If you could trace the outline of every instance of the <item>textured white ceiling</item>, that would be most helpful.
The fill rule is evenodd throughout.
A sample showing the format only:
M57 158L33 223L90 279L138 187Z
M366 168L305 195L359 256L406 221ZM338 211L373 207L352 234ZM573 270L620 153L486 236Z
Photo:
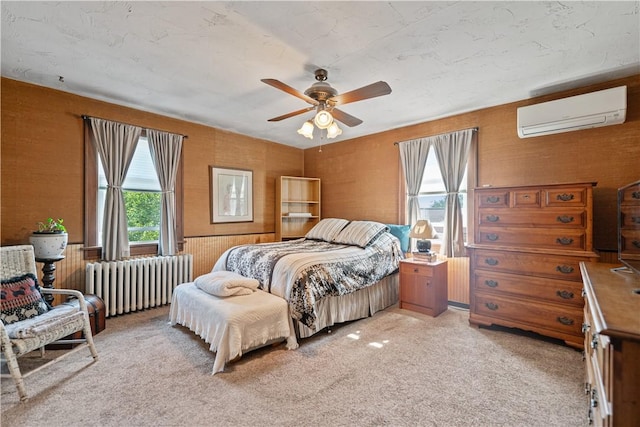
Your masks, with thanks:
M302 148L339 141L490 106L511 102L553 91L640 73L640 14L638 1L612 2L296 2L50 2L2 1L1 71L3 76ZM329 82L340 94L383 79L392 87L392 94L342 106L342 110L365 121L353 129L343 125L343 134L334 140L322 141L317 132L313 142L295 133L302 123L313 116L312 112L274 123L266 120L308 106L304 101L260 82L262 78L275 78L303 92L314 82L313 71L321 66L329 71Z

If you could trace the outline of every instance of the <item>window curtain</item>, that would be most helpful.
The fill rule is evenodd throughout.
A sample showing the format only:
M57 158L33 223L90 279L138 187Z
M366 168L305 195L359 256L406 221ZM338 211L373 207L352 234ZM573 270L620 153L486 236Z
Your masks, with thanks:
M139 138L142 132L142 128L138 127L91 117L89 119L93 136L92 141L100 158L107 181L107 187L105 201L102 231L102 260L119 260L130 256L126 213L122 191L121 187L132 159Z
M147 135L152 160L158 177L162 192L161 201L161 207L160 228L158 246L158 255L177 255L176 222L176 209L175 190L176 176L179 164L183 139L182 135L175 134L149 129Z
M475 134L475 129L468 129L434 137L432 144L434 148L446 190L445 226L440 253L448 257L462 256L464 252L464 242L463 223L459 195L459 191L465 172L469 153L473 138Z
M407 191L407 206L406 208L408 224L413 226L419 218L419 206L418 197L431 143L428 138L419 138L421 139L412 140L398 143L402 168L404 173Z

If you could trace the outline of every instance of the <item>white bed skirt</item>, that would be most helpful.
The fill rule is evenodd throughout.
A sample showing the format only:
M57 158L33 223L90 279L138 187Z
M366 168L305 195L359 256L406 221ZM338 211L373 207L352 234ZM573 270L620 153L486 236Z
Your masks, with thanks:
M315 330L297 321L293 321L298 338L306 338L327 327L335 324L367 317L396 303L399 298L399 273L394 273L384 278L375 284L368 287L347 295L326 297L315 303L315 309L317 316Z

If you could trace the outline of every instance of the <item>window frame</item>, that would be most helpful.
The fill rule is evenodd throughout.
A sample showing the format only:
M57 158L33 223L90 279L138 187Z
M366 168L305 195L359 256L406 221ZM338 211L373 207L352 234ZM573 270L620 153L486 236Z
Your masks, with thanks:
M469 243L469 236L468 232L470 223L473 219L469 215L470 213L468 207L469 203L470 191L469 186L470 182L469 175L471 170L469 160L467 160L466 171L466 178L461 189L458 194L465 194L465 202L463 207L464 213L463 218L466 218L466 223L463 228L464 241L465 245ZM418 199L422 196L442 196L446 199L447 193L444 184L439 164L437 160L437 155L433 147L430 147L427 159L427 164L431 158L436 161L430 166L437 168L437 177L440 181L443 187L442 191L422 191L422 183L421 186L421 190L418 194ZM444 223L442 226L442 230L435 230L440 234L436 239L431 239L433 244L441 244L441 237L444 233ZM425 219L429 220L429 218L423 218L421 214L424 208L420 205L419 215L419 219ZM426 166L422 177L424 182L424 176L427 172Z
M475 189L478 185L479 173L478 162L479 128L475 128L476 130L473 135L469 152L467 163L467 216L468 220L467 227L467 241L465 245L465 254L461 256L466 256L466 246L474 243L475 229ZM400 157L399 150L397 150L398 156L399 172L398 176L399 182L399 196L398 201L400 204L400 218L404 218L404 223L408 223L407 198L408 198L406 180L404 176L402 163ZM436 244L440 244L439 239Z
M99 259L103 256L101 242L97 241L98 170L98 154L91 140L92 137L89 126L85 124L84 129L84 193L85 197L84 210L84 245L83 249L84 259ZM182 150L180 154L180 159L176 177L175 193L176 201L176 236L178 251L182 251L184 247L184 219L183 208L184 204L183 183L183 165L184 155ZM158 255L158 242L146 242L130 244L130 256ZM142 135L146 137L146 130Z

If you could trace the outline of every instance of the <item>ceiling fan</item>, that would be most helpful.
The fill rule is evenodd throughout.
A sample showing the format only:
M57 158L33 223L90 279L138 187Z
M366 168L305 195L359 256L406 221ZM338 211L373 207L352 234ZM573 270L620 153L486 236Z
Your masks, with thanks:
M385 95L391 93L391 88L386 82L380 81L340 95L327 81L328 73L326 69L316 69L315 74L316 81L303 93L275 79L262 79L261 81L309 103L310 107L288 113L268 120L272 122L279 121L302 114L315 109L317 112L314 122L320 129L328 129L331 138L331 132L329 128L333 123L334 118L348 126L353 127L361 124L362 120L336 108L336 106ZM301 129L300 133L307 137L312 138L312 134L304 134Z

